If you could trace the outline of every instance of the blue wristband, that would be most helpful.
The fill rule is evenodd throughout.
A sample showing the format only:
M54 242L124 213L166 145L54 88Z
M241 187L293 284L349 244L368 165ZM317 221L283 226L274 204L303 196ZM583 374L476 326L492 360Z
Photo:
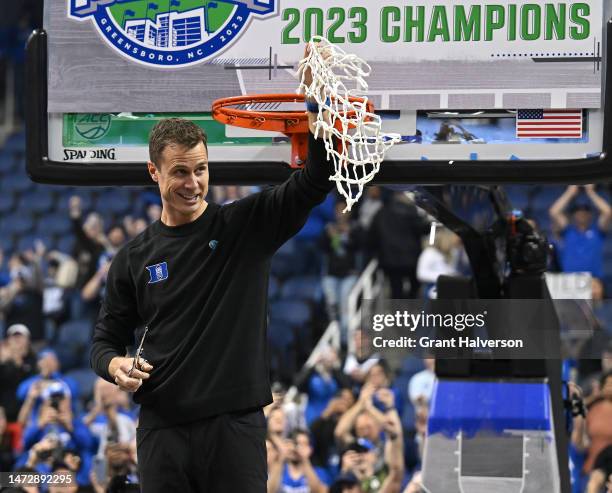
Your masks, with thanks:
M306 106L307 112L314 113L318 113L319 111L319 106L317 102L316 101L314 102L306 101Z
M305 101L307 111L311 113L318 113L319 111L319 106L317 102L311 102L306 100L306 103ZM325 102L325 105L330 106L331 102L330 98L328 97Z

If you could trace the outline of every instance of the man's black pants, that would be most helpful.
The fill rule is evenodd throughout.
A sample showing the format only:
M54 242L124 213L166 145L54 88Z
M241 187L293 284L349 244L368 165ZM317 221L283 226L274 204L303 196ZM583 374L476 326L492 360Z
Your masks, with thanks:
M138 461L142 493L266 493L267 467L265 438L266 434L266 421L262 410L249 411L223 414L195 422L161 429L137 429Z

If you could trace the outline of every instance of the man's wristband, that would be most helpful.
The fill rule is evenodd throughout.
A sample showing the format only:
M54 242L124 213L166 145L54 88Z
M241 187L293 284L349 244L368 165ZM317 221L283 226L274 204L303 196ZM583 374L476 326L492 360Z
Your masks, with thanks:
M319 111L319 106L317 102L315 101L309 101L307 100L305 101L307 112L312 113L318 113ZM330 106L331 102L330 98L328 97L325 102L325 105Z

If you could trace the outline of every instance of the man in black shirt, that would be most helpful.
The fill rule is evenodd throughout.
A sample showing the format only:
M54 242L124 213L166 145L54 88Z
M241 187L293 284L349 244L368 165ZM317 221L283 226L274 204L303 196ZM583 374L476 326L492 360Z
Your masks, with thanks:
M302 227L311 209L323 201L332 187L323 139L315 140L313 132L316 113L310 113L309 155L305 169L295 172L286 183L224 206L206 202L209 176L206 137L197 125L179 118L158 122L150 137L148 172L159 187L163 206L161 218L115 254L108 276L106 291L95 330L90 362L98 375L133 393L141 407L137 437L142 492L264 492L266 488L266 422L261 408L271 402L266 330L268 278L271 258L275 251ZM143 361L133 370L133 358L123 357L126 348L136 342L135 329L148 328L143 348L148 362Z

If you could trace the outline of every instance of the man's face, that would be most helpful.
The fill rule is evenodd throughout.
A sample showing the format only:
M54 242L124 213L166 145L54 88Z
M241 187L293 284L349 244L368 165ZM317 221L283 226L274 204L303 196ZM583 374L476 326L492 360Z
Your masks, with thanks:
M59 371L60 366L57 357L54 355L49 353L44 356L38 360L38 365L40 372L42 376L47 377L53 373Z
M108 238L112 246L118 248L125 242L125 235L122 229L118 227L114 227L109 231Z
M373 366L368 373L367 382L373 384L377 389L388 386L389 382L384 370L379 364Z
M171 221L171 225L183 224L195 220L203 211L206 205L205 198L207 194L209 177L207 152L204 144L202 142L189 149L175 144L167 145L163 152L159 163L148 162L148 169L153 181L158 182L163 205L163 218Z
M593 216L591 212L587 210L577 210L574 214L573 218L576 226L580 229L586 229L592 224Z
M380 432L380 427L369 414L365 413L361 413L357 418L355 422L355 433L358 438L364 438L369 440L372 442L377 442L379 438Z

